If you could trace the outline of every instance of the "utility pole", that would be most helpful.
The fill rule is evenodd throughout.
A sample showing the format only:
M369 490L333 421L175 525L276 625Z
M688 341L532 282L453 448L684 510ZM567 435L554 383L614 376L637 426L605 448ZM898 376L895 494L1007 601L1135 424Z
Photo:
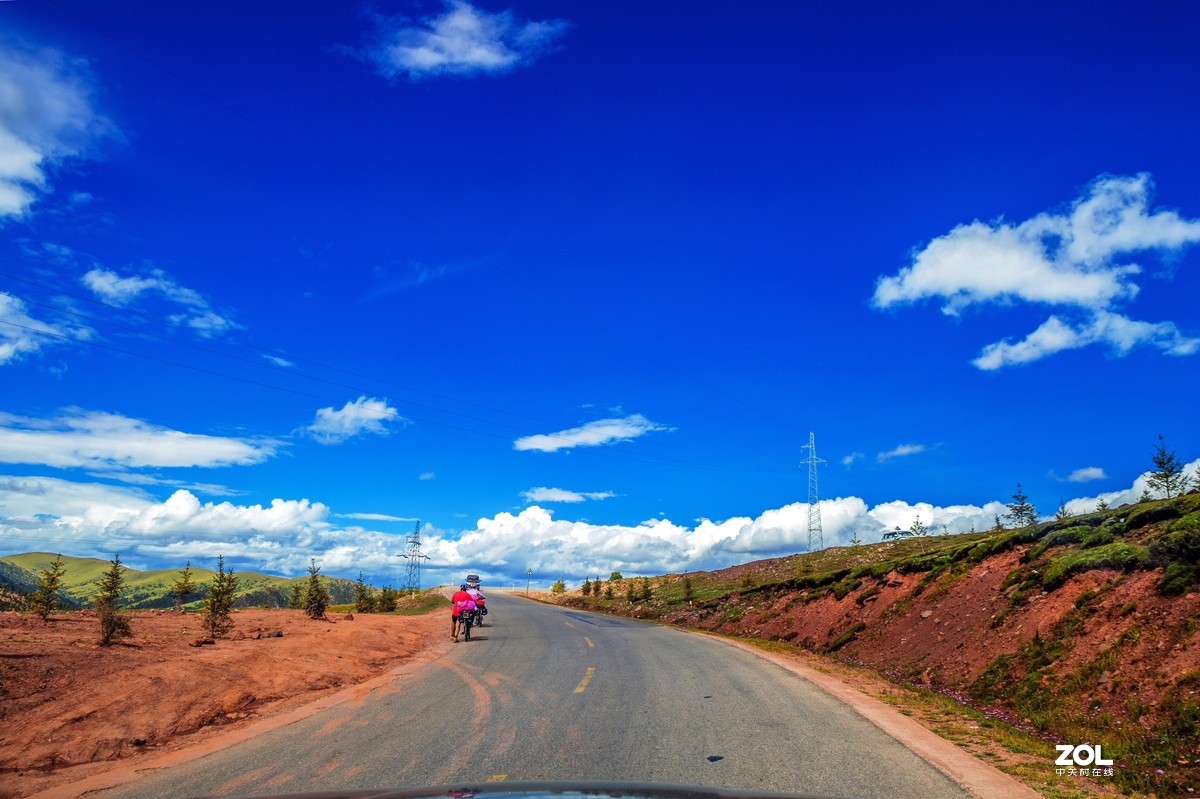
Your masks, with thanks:
M822 523L819 503L818 480L818 464L826 462L816 456L815 435L810 431L810 439L808 444L800 448L809 450L809 457L805 462L808 466L808 551L813 552L823 549L823 536Z
M408 559L404 590L410 593L414 594L420 591L421 583L420 577L421 561L430 558L420 550L421 548L420 531L421 523L418 519L413 532L406 537L407 548L402 556Z

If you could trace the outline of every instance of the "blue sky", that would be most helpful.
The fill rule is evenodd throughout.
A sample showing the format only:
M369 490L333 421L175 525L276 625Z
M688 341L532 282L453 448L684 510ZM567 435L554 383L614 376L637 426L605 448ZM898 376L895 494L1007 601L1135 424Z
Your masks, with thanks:
M315 556L329 573L396 583L405 533L423 521L431 580L477 571L493 584L516 581L531 567L539 581L718 567L807 548L807 436L816 434L826 545L866 540L916 519L950 533L989 527L1020 482L1042 514L1137 498L1159 433L1184 461L1200 469L1195 397L1200 381L1200 121L1195 85L1200 12L1187 4L933 4L911 7L670 3L102 4L0 3L0 549L121 557L132 566L210 565L221 553L237 568L299 574Z

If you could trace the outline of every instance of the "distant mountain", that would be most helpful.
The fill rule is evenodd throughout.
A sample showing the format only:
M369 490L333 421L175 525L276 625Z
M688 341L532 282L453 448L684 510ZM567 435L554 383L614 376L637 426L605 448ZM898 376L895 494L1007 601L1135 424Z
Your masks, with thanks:
M132 609L169 608L174 606L172 586L180 576L181 569L140 570L125 568L124 606ZM240 607L285 607L293 585L299 583L303 589L309 577L288 578L252 572L235 572L239 588L234 605ZM63 594L65 607L80 607L88 601L97 589L97 581L110 567L110 561L92 558L79 558L62 555L65 568ZM0 587L25 596L37 588L37 574L55 559L55 553L35 552L0 557ZM332 605L354 602L354 582L343 578L321 577L332 595ZM189 607L196 606L207 593L207 586L216 573L211 570L192 567L192 580L197 586L197 591L188 603Z

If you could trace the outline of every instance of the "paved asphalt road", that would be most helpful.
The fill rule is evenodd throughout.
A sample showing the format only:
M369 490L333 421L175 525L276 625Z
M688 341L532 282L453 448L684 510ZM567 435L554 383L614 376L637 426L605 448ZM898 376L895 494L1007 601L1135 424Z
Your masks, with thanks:
M142 799L431 785L492 780L630 780L886 799L965 797L966 793L899 743L811 684L776 665L721 642L667 627L555 607L497 593L489 598L489 623L474 640L454 645L446 655L358 701L348 702L228 749L99 794L99 799Z

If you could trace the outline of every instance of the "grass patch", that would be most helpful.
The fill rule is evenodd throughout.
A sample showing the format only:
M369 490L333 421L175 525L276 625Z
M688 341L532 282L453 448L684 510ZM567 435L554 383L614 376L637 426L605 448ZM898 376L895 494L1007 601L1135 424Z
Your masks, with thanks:
M1072 575L1086 571L1103 568L1113 568L1128 571L1147 566L1149 562L1149 551L1147 547L1127 542L1116 542L1091 549L1069 552L1053 560L1047 568L1042 579L1042 586L1047 590L1053 590L1063 584Z

